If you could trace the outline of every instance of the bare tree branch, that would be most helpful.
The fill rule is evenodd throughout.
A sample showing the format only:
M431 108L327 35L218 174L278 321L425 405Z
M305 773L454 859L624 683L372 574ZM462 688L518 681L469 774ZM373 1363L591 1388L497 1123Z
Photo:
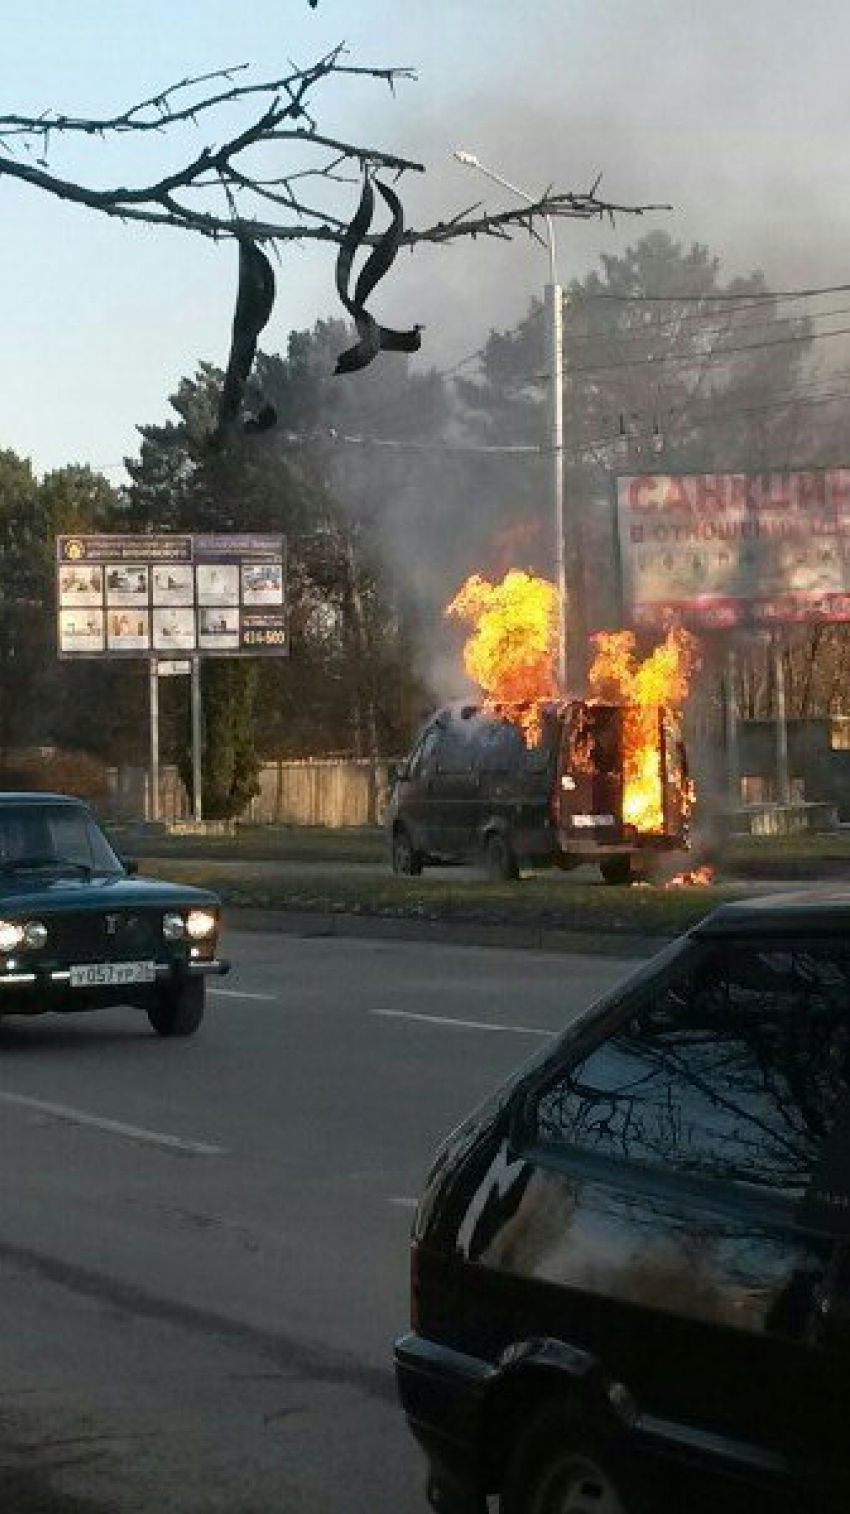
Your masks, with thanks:
M344 213L328 211L305 201L293 186L306 179L344 185L364 173L424 172L421 162L374 147L319 133L311 108L311 92L334 76L361 76L389 84L416 78L411 68L357 66L346 63L342 44L308 68L291 67L289 72L262 82L242 82L247 64L186 78L112 116L87 118L47 111L39 115L0 114L0 178L13 179L65 201L108 216L191 232L213 238L247 235L258 242L316 241L339 244L348 224ZM54 173L47 157L56 137L86 136L106 140L125 133L175 135L190 124L213 123L246 102L263 107L249 124L216 146L207 145L154 182L136 186L97 187ZM509 238L518 231L539 237L538 224L544 217L583 219L670 207L617 205L597 198L598 180L587 192L546 191L534 204L486 213L478 205L432 225L406 230L402 243L411 247L421 242L438 244L465 237ZM261 174L253 165L253 149L273 153L285 144L293 153L321 154L315 168L296 162L291 173ZM282 219L268 211L273 205L289 213ZM42 154L32 161L36 145Z
M241 85L231 84L234 77L247 71L251 65L243 63L179 81L147 99L112 117L94 118L67 116L58 112L47 111L36 117L14 114L0 115L0 137L42 137L51 133L95 135L103 137L116 133L160 131L186 121L195 124L203 114L254 96L275 98L286 92L292 99L331 74L343 76L367 76L392 84L399 80L416 80L416 72L408 67L359 67L341 62L347 51L342 43L308 69L292 68L291 72L267 81ZM183 104L176 104L175 98L202 85L227 80L231 87Z

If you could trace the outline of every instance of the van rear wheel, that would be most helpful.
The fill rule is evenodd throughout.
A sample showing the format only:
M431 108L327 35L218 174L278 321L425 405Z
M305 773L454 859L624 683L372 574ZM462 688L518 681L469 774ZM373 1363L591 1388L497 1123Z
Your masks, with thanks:
M392 844L392 869L395 874L407 876L417 876L421 874L423 869L423 858L421 853L415 848L407 831L399 825L393 833Z
M519 876L519 867L508 838L498 831L489 835L486 841L484 855L484 869L487 880L491 882L503 882L516 880Z
M626 885L631 883L633 875L632 860L629 855L615 855L600 861L600 869L604 882L609 885Z

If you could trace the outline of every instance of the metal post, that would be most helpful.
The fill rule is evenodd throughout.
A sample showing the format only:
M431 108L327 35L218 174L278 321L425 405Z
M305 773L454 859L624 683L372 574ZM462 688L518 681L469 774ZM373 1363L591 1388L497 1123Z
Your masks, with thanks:
M729 648L727 655L727 665L725 685L726 705L727 779L730 806L736 808L741 805L740 753L738 719L737 678L737 656L734 648Z
M791 799L789 765L785 671L780 635L774 631L772 638L776 728L776 774L778 803L785 805L790 804Z
M566 552L564 510L563 401L563 336L562 291L554 276L554 244L550 240L550 261L552 280L545 288L545 309L550 380L550 451L555 543L556 578L558 594L558 681L562 692L566 693L568 688L567 605Z
M147 818L149 822L156 822L159 818L159 791L160 773L159 750L159 682L156 658L149 658L149 682L150 736Z
M550 277L545 292L545 304L550 385L550 446L556 556L556 576L559 604L558 679L562 693L568 692L568 671L576 673L581 664L568 644L565 535L564 529L563 444L563 360L562 293L557 277L557 255L552 217L547 215L545 220ZM455 158L465 166L476 170L532 205L539 198L486 165L473 153L458 149L454 153ZM581 624L579 616L571 616L571 624Z
M200 658L196 655L191 658L191 708L193 803L193 819L197 822L202 821L202 714Z

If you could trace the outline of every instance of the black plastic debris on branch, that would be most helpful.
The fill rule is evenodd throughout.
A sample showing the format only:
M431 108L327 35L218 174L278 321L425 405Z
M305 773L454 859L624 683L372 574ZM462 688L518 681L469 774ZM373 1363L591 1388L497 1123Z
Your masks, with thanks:
M394 191L379 181L375 184L393 216L390 227L378 240L361 269L352 296L349 291L353 260L370 230L375 204L372 184L367 174L364 180L360 203L341 243L336 266L336 282L340 299L354 321L360 341L339 355L335 368L336 375L358 371L369 365L381 350L413 352L420 349L422 326L416 325L406 332L381 326L365 308L366 302L395 260L403 237L404 221L401 203Z
M249 237L239 236L239 284L233 323L231 350L218 408L217 423L211 440L220 446L227 430L237 422L242 405L245 387L255 358L258 338L270 318L275 298L275 280L273 268L266 254ZM248 417L244 423L244 431L255 432L267 430L275 424L277 417L273 406L265 404L257 416Z

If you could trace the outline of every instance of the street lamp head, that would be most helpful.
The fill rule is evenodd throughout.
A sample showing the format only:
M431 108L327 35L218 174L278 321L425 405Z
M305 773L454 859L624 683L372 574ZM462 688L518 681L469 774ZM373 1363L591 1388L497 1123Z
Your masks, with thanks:
M476 168L481 167L478 157L474 154L464 150L456 149L453 154L456 160L465 166Z

